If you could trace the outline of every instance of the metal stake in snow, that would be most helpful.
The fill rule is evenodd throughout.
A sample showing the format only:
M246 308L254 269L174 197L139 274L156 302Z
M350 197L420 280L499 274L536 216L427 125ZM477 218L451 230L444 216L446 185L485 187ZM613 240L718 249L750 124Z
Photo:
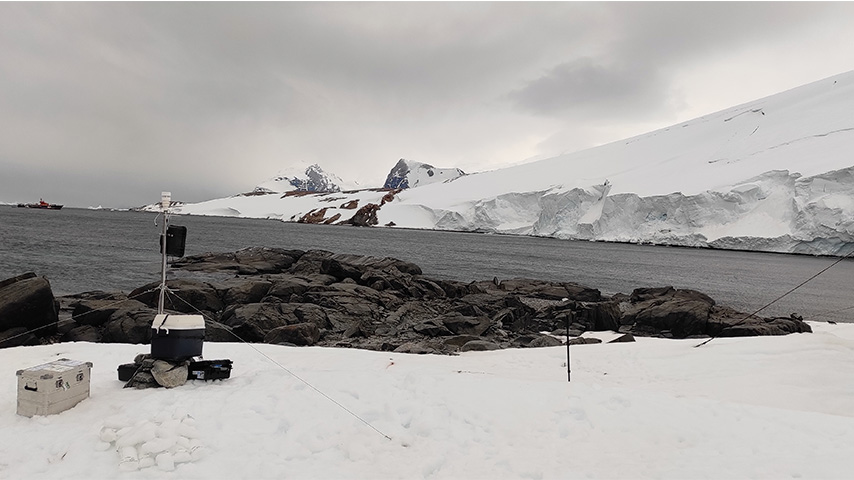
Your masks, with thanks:
M163 213L163 222L161 236L161 252L162 256L161 273L161 281L157 314L164 314L164 308L166 288L167 244L167 236L168 210L171 204L171 192L162 192L161 197L161 209Z
M571 380L570 357L570 321L571 313L566 316L566 339L567 359L566 363L567 367L567 372L568 382L572 381ZM566 302L569 298L563 298L563 301Z

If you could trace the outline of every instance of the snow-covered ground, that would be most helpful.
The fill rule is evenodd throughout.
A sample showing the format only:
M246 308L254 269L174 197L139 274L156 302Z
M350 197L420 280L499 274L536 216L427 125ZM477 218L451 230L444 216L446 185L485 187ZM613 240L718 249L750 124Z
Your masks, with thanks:
M654 132L587 150L489 172L466 175L447 182L435 183L405 190L378 212L379 224L413 228L484 231L581 239L635 242L819 254L846 254L854 249L854 117L854 72L849 72ZM324 196L302 197L259 196L222 199L182 206L176 213L296 218L326 205Z
M565 347L466 353L458 356L424 356L344 349L206 343L205 358L231 358L235 364L231 379L207 383L195 381L174 389L124 390L115 370L148 346L74 343L0 350L0 431L0 478L203 478L536 478L850 478L854 468L854 354L854 325L811 324L815 333L773 337L719 339L696 349L697 340L640 339L635 343L573 346L571 351L572 381L567 383ZM90 398L59 415L28 418L16 415L15 371L64 357L93 362ZM115 431L133 445L145 466L124 462L116 448ZM170 444L172 453L159 459L141 453Z

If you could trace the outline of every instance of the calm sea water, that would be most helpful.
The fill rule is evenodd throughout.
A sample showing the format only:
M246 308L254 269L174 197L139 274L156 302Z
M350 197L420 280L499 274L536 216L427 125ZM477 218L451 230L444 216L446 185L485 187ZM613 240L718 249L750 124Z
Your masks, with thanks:
M188 227L186 255L231 251L252 246L329 250L334 252L393 257L417 263L428 276L466 281L523 277L557 281L571 281L599 289L608 294L620 292L629 293L636 287L671 286L700 290L723 304L748 312L760 308L834 262L836 258L569 241L544 238L411 230L294 224L271 220L186 216L171 216L170 224ZM0 207L0 280L31 271L48 278L56 295L98 290L126 292L160 278L159 232L153 213L74 209L53 211ZM845 260L762 313L786 316L795 311L808 319L854 322L854 260Z

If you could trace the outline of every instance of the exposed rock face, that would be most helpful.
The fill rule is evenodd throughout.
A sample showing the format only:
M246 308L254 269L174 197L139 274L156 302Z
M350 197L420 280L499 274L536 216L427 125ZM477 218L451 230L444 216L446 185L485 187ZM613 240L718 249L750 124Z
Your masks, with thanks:
M458 168L437 168L431 165L404 159L400 159L394 167L390 171L384 184L384 188L391 189L406 189L438 182L452 180L466 174Z
M295 261L305 253L299 250L289 250L277 248L253 247L227 253L210 253L182 258L172 263L172 268L194 271L212 272L229 271L243 275L254 275L264 273L279 273L287 271Z
M809 325L803 322L801 318L785 317L765 318L751 317L728 308L715 306L709 328L709 334L724 337L775 335L785 335L791 333L798 333L811 332Z
M27 328L21 327L16 327L0 332L0 348L12 347L30 345L36 345L40 344L39 339L33 334L28 332Z
M800 319L792 318L772 318L752 317L725 307L717 306L715 301L703 293L691 290L677 290L671 287L635 289L627 302L620 305L624 308L619 331L632 333L636 335L652 335L676 338L718 336L738 336L783 335L790 333L812 332L810 326Z
M307 251L255 248L235 252L187 257L173 264L173 275L183 277L170 280L166 306L169 312L201 313L206 317L205 341L241 341L299 345L339 346L414 353L446 353L516 347L528 348L560 345L568 329L571 337L590 331L619 331L626 342L635 336L656 336L674 338L713 336L772 335L811 331L807 324L796 318L753 318L719 305L700 292L669 287L636 289L631 295L619 294L609 298L597 290L567 282L550 282L521 278L464 283L425 277L418 265L395 259L339 254L318 250ZM129 294L93 292L61 298L60 327L51 340L148 343L158 295L156 284L146 285ZM47 340L24 335L14 338L5 345L41 343ZM28 330L20 324L0 332L0 341ZM34 275L23 280L33 282L36 291L39 283ZM573 343L592 343L599 340L580 338ZM0 303L0 310L10 306Z
M307 346L314 345L320 338L321 333L317 326L313 323L302 323L274 328L267 333L264 339L264 343L281 344L291 344L301 346Z
M36 330L32 333L37 337L44 337L53 334L56 330L56 323L58 319L58 307L56 303L48 280L33 273L28 273L0 282L0 336L9 339L13 334L2 335L4 331L21 328L25 331Z
M380 208L380 205L369 203L357 210L355 215L348 220L344 221L343 223L355 226L374 226L378 224L377 213Z
M287 303L273 302L230 306L222 313L220 322L231 329L242 340L253 342L262 342L271 330L285 326L303 323L312 323L320 329L330 329L332 325L324 308L310 303ZM227 341L233 341L237 339L233 337Z
M167 287L171 294L165 299L164 308L184 313L195 313L199 311L218 312L225 306L215 286L205 282L183 279L167 280ZM130 293L130 297L135 297L141 302L153 308L157 308L159 297L159 282L154 282L134 290Z
M102 341L109 343L150 343L152 321L157 312L156 309L145 307L132 309L123 309L116 311L104 325L102 332Z
M101 292L92 292L93 294L88 295L71 304L73 319L77 324L97 327L102 325L111 319L111 318L118 310L134 310L144 308L146 305L140 301L128 299L126 295L118 293L112 294Z
M292 190L308 192L339 192L341 189L340 185L341 181L336 175L326 172L318 164L312 164L303 170L295 169L290 173L281 174L266 181L255 187L254 193L286 192Z
M312 210L301 217L296 223L309 223L316 224L323 223L325 219L327 208L322 208L318 209Z
M625 325L632 325L632 330L638 332L646 331L653 332L669 331L676 338L708 334L710 317L715 301L706 295L692 290L676 290L672 287L636 289L631 295L629 304L625 311L621 321Z

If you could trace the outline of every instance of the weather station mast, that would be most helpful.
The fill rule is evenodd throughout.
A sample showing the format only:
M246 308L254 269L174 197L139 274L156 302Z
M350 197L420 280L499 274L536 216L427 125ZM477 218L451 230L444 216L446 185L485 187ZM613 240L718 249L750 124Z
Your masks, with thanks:
M162 192L160 206L163 217L162 226L162 232L160 238L161 253L162 257L161 270L161 282L159 290L159 296L157 314L159 315L164 313L164 309L166 290L167 248L169 211L171 204L171 192Z
M161 280L159 288L158 307L151 329L151 356L158 359L174 361L182 361L197 357L201 358L205 329L204 317L200 314L192 315L169 314L165 312L167 294L171 293L167 285L167 256L183 257L186 241L186 226L169 226L169 217L172 205L171 192L161 192L160 208L163 218L160 239L161 261ZM175 302L187 302L181 296L176 294L172 304L182 310L186 307L192 308L191 303L177 304Z

